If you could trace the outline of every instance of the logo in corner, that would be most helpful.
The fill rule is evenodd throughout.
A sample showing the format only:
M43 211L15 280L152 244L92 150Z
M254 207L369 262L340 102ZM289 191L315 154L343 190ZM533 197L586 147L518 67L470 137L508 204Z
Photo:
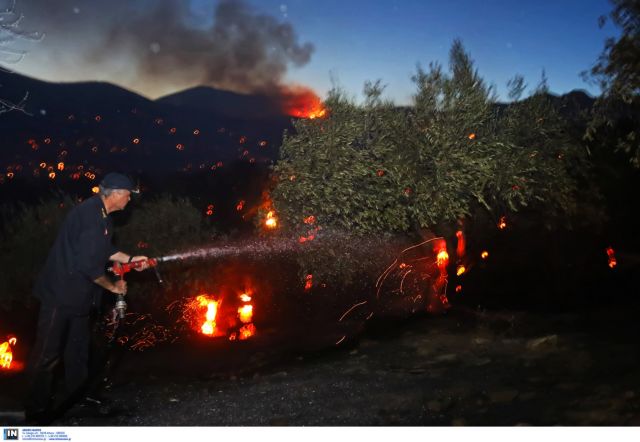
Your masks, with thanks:
M18 440L19 438L19 429L15 428L6 428L4 429L3 430L3 440Z

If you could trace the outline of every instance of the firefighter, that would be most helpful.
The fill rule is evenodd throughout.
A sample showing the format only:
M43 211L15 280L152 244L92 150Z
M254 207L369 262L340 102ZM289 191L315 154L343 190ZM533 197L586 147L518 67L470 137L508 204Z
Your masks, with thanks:
M83 387L88 379L90 335L90 313L99 303L100 296L105 289L115 294L126 294L127 286L124 280L114 281L104 273L108 261L123 263L146 260L147 256L132 256L116 249L112 243L113 226L110 213L124 209L130 200L131 193L140 193L128 177L119 173L108 173L100 183L99 193L71 209L60 229L34 287L34 296L40 300L40 306L35 343L32 349L27 369L30 381L25 407L25 415L27 422L46 424L54 419L53 395L54 391L54 372L62 359L64 368L65 399L62 403L72 402L82 397ZM142 266L139 271L147 267Z

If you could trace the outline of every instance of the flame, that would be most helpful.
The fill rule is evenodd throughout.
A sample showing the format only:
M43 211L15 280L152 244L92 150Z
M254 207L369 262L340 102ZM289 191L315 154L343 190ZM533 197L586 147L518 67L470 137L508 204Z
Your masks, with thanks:
M251 301L252 298L251 297L248 293L244 293L239 296L239 297L242 302L247 302Z
M251 337L255 334L256 330L255 326L252 324L248 324L239 329L239 339L241 340L245 340Z
M445 267L448 263L449 257L448 253L445 249L441 249L437 254L436 259L437 266L441 269Z
M507 227L506 218L505 216L501 216L497 226L498 226L499 229L504 229Z
M13 358L13 354L11 348L13 346L17 343L17 340L14 336L7 341L0 344L0 368L6 370L10 369L12 364Z
M208 307L205 316L205 321L201 327L201 332L206 335L211 336L215 335L216 327L216 322L215 322L219 305L219 301L211 300L205 295L201 295L196 298L198 302L200 307Z
M244 306L238 308L238 315L241 322L246 324L252 321L253 311L253 306L249 304L245 305L242 305Z
M277 227L277 219L275 216L273 211L269 211L266 218L265 222L265 226L268 228L273 229Z
M281 91L283 106L283 110L287 115L298 118L305 118L312 119L325 117L327 112L321 100L312 89L302 86L285 87Z
M617 262L614 249L611 247L606 248L606 252L608 256L608 265L611 269L617 266Z
M459 260L461 258L464 256L465 252L465 245L466 243L464 233L460 230L456 231L457 242L456 254Z
M456 272L457 276L460 276L465 273L466 269L464 265L459 265Z
M306 281L305 284L304 290L307 291L308 291L312 288L313 284L313 275L311 274L307 274L305 280Z
M486 250L481 252L481 258L483 259L487 259L489 255L488 250L487 252Z

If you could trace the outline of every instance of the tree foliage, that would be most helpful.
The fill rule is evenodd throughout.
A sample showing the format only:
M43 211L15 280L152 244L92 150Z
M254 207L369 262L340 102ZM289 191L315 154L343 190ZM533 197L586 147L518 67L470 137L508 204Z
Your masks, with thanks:
M605 42L605 48L590 71L584 74L600 86L602 94L595 103L590 124L584 137L589 141L614 138L617 149L627 153L634 167L640 167L640 134L638 130L638 117L640 113L640 0L611 0L613 9L608 18L622 31L618 39L608 38ZM606 22L607 17L601 17L601 26Z
M313 214L319 227L362 235L410 234L435 225L473 216L479 210L487 210L496 217L527 207L559 215L567 214L575 208L575 178L583 157L581 147L568 136L566 125L549 101L544 81L532 96L505 107L498 105L492 89L482 79L460 41L455 41L452 45L448 72L434 62L426 70L419 66L413 78L416 88L413 106L401 109L382 99L383 88L379 82L365 84L365 103L357 105L338 89L332 90L326 102L328 118L296 121L293 133L285 134L280 159L274 169L273 199L285 229L303 235L310 229L304 220ZM517 76L510 84L512 98L517 99L524 89L523 80Z
M572 172L582 149L568 137L564 123L547 98L545 87L539 87L532 96L502 109L495 103L495 96L479 75L460 41L452 45L448 74L437 64L431 64L428 70L419 67L414 79L417 90L412 108L399 108L381 99L382 89L379 82L367 84L365 88L366 102L360 106L347 99L341 91L333 90L326 103L330 115L327 119L300 120L295 123L295 133L286 135L275 171L276 187L273 194L275 204L292 229L304 229L303 219L313 214L320 224L357 233L406 232L469 216L480 206L497 214L533 205L557 212L570 211L575 188ZM522 87L522 79L512 82L513 95Z

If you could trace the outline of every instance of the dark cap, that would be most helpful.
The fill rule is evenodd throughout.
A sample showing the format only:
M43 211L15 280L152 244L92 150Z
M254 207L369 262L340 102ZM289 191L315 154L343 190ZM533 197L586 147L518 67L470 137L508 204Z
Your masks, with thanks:
M139 191L130 179L125 175L118 173L113 172L106 175L103 179L100 184L103 188L110 189L122 189L127 190L133 193L139 193Z

